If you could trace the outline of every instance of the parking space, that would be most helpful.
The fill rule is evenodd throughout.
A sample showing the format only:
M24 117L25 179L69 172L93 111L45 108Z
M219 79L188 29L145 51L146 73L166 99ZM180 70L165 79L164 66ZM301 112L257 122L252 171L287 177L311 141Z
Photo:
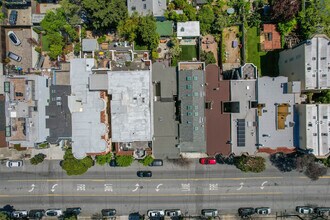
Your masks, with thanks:
M26 69L33 67L34 65L32 62L32 46L28 43L28 39L31 38L31 29L29 28L9 28L5 30L6 36L6 44L7 52L11 52L16 54L17 55L22 57L22 59L20 62L10 59L10 65L14 65L22 68L24 72L28 70ZM20 46L15 46L9 39L8 34L9 31L13 31L21 42Z
M7 20L9 20L9 16L12 10L16 10L18 15L17 17L16 26L23 26L30 25L32 24L31 15L31 7L26 8L28 9L9 9L8 12L8 18ZM8 22L10 21L6 21ZM9 23L8 24L9 26Z

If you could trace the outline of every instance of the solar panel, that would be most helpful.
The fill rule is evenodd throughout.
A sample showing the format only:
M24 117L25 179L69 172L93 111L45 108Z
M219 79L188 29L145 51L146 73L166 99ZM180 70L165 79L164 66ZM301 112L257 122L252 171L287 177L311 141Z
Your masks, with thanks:
M240 147L244 147L245 145L245 119L238 119L237 122L237 146Z

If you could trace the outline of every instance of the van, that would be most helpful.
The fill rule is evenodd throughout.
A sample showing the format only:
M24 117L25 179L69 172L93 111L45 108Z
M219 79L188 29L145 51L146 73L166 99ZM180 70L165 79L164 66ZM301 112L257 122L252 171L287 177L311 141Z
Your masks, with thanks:
M11 59L16 60L14 61L20 62L22 59L22 57L14 53L10 52L8 52L7 56Z
M16 24L18 13L16 10L12 10L10 13L9 20L9 24L12 25L16 25Z

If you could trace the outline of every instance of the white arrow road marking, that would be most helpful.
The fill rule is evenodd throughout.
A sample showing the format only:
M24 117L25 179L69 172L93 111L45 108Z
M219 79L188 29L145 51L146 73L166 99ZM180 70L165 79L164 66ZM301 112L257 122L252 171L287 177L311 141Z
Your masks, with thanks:
M237 190L241 190L243 187L244 183L242 182L241 181L240 186L241 187L237 188Z
M133 192L137 191L139 188L139 184L138 183L134 186L137 187L133 190L131 191Z
M264 186L267 182L268 184L268 181L264 181L261 185L260 190L261 188L263 191L264 187Z
M158 188L164 184L158 184L155 190L158 192L160 189Z
M33 184L32 183L31 188L28 192L32 192L34 190L35 186L35 184Z
M59 185L58 184L54 184L51 189L51 192L55 192L55 187Z

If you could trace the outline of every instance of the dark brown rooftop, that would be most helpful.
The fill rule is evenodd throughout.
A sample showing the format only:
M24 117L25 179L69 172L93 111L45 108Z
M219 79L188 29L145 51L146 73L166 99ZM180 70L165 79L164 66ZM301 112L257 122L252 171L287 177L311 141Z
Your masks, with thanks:
M231 147L229 143L230 139L230 114L223 114L221 108L223 101L230 101L230 81L225 80L220 82L219 77L219 67L216 65L208 65L206 68L206 85L205 89L206 95L206 105L210 105L210 108L206 108L205 111L206 120L207 152L208 155L214 155L218 153L222 153L224 155L229 155L231 152Z

